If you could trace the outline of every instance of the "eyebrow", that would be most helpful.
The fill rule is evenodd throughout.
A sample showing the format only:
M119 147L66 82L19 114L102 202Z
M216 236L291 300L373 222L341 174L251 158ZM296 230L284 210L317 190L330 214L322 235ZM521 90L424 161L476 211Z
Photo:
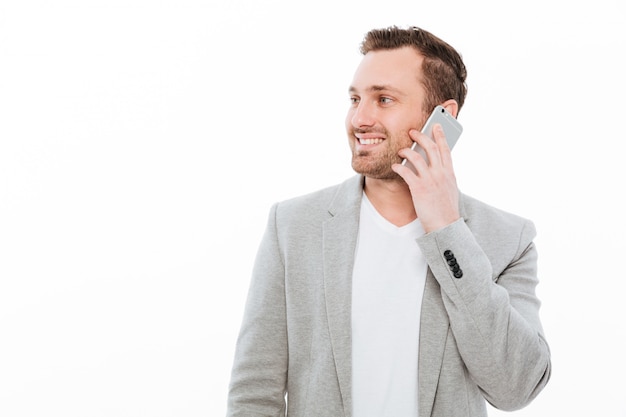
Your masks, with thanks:
M399 95L405 96L406 94L402 91L396 88L389 85L373 85L368 87L365 91L372 92L374 92L389 91ZM357 88L353 86L350 86L349 91L349 93L353 93L357 92Z

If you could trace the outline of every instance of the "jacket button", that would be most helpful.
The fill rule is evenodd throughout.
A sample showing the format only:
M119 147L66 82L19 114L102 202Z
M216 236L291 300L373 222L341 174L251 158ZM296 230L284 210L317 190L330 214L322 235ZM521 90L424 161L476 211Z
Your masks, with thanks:
M451 271L452 271L454 277L458 279L462 277L463 273L460 267L457 262L456 258L451 250L445 250L443 254Z

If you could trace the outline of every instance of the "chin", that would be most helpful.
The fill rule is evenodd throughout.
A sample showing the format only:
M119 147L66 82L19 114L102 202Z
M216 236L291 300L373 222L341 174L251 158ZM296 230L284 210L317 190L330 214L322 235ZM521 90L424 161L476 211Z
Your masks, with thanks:
M355 172L369 178L384 180L392 180L401 179L401 177L391 169L391 164L387 167L374 167L370 166L366 167L361 164L355 163L353 161L352 167Z
M367 177L382 180L391 180L402 179L399 175L390 168L395 163L401 163L401 159L397 157L388 159L384 161L378 160L373 161L365 157L353 154L352 161L352 167L354 171Z
M383 174L378 174L370 175L364 174L366 177L379 180L388 181L403 181L401 177L396 173L392 171L391 172Z

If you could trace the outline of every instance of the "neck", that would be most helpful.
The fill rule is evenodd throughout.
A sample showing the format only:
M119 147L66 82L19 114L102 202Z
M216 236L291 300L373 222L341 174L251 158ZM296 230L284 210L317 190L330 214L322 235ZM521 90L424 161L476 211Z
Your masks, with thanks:
M415 220L417 217L410 192L408 186L401 178L388 180L377 179L366 177L364 185L364 191L370 201L375 208L386 220L399 227L403 226Z

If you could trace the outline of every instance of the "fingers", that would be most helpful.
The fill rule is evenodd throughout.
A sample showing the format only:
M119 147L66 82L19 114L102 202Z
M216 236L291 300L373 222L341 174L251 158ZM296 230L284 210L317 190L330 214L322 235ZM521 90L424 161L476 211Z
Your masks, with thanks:
M400 156L407 159L416 168L418 172L428 166L435 167L439 167L449 165L452 163L450 148L447 143L445 134L441 125L437 124L433 128L432 139L426 135L414 129L409 131L409 137L419 145L416 150L418 152L409 152L409 149L399 151ZM421 159L417 154L421 154Z
M399 151L398 154L400 157L406 159L406 165L402 165L403 168L406 168L413 172L417 175L421 171L423 173L428 166L427 159L426 155L423 149L419 145L413 150L409 148L404 148Z
M446 139L445 134L441 125L438 124L433 127L433 134L434 140L436 144L439 155L439 161L445 166L452 166L451 150L448 144Z
M436 166L445 165L451 162L451 152L446 140L445 134L441 125L439 124L434 124L432 131L432 139L424 134L414 130L409 133L412 139L416 141L424 150L430 166Z
M417 155L417 152L412 151L407 148L399 152L399 155L403 158L405 153L408 157L406 159L412 166L408 164L407 165L399 164L393 164L391 168L395 172L408 184L411 184L414 179L417 178L418 172L420 172L420 163L422 167L421 169L423 173L423 168L426 164L423 158L419 157L417 162L414 160L414 156L409 154L413 154Z

